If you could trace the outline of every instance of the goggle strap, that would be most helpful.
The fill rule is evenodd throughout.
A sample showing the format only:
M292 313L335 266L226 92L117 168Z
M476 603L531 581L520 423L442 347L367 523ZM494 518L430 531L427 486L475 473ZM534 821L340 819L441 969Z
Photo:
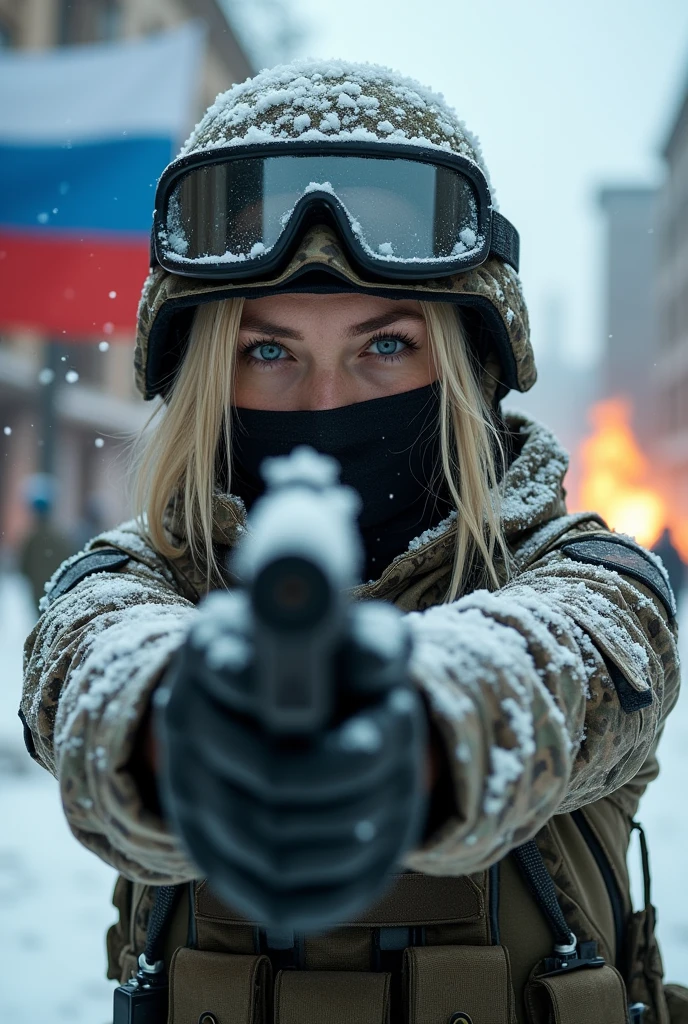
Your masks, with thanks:
M149 269L153 269L160 264L159 263L157 256L155 241L156 226L156 222L154 218L150 234Z
M492 211L492 225L490 254L495 255L510 265L517 273L519 269L520 241L518 232L510 222L500 212Z

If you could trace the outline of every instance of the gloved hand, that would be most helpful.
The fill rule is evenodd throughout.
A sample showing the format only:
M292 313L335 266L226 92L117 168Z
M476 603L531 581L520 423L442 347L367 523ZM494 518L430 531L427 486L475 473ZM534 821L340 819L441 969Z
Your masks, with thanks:
M156 694L156 725L162 758L159 779L163 804L179 836L217 894L246 917L261 924L305 930L320 929L354 917L381 896L400 857L418 840L423 825L426 715L421 699L408 678L409 641L402 615L385 603L351 604L349 634L337 658L338 698L332 721L314 736L284 739L266 731L256 704L249 605L243 591L215 592L200 606L200 615Z

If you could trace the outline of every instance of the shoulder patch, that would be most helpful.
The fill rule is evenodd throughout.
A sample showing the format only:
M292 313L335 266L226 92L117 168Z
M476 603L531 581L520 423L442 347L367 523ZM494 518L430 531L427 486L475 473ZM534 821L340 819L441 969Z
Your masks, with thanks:
M83 579L94 573L111 571L119 568L130 560L130 556L118 549L111 547L102 547L86 553L68 566L56 580L53 586L46 595L46 600L48 607L54 601L69 591Z
M675 617L677 609L674 594L664 574L645 549L629 540L611 534L604 536L592 536L563 544L560 550L573 559L585 563L603 566L633 578L644 584L662 601L670 618Z
M620 705L625 713L633 713L651 705L653 700L652 688L641 691L636 690L628 681L616 664L605 658L606 667L616 690Z

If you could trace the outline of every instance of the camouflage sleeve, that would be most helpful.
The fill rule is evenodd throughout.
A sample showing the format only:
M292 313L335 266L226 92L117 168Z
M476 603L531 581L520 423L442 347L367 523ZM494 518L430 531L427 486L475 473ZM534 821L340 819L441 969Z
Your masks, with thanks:
M652 754L665 717L678 697L679 673L676 630L662 602L640 582L607 568L575 561L559 551L550 552L496 593L475 592L451 604L408 615L415 641L413 671L443 742L452 781L453 807L424 845L407 856L406 867L434 875L460 875L483 869L529 839L556 813L569 812L618 790L635 777Z
M195 611L192 603L180 595L163 569L132 560L119 572L101 572L87 577L48 606L26 642L24 687L21 711L35 748L35 758L58 778L68 824L77 839L128 878L157 885L190 880L197 874L160 818L144 804L130 767L135 738L148 706L150 694L175 650L181 645Z

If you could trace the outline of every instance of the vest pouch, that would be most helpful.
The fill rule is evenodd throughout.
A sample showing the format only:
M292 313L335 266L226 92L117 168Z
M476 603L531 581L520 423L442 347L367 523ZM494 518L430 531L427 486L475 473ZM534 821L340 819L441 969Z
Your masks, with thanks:
M278 973L275 988L275 1024L389 1024L391 975L387 973L344 971L309 971L283 970Z
M538 967L533 973L526 987L525 996L530 1024L608 1024L629 1024L628 1003L626 989L620 974L614 967L606 963L600 967L584 967L556 974L538 976ZM649 1024L648 1018L644 1016L642 1024Z
M201 1021L214 1024L269 1024L269 1012L272 976L269 958L263 955L235 955L202 951L181 947L175 951L170 965L169 980L169 1013L168 1024L196 1024Z
M406 949L404 955L404 983L408 1012L408 1024L446 1024L452 1019L465 1019L475 1024L515 1024L516 1019L510 965L506 948L499 945L486 946L419 946Z
M688 1024L688 988L681 985L671 984L665 986L665 994L669 1013L669 1017L671 1024Z

